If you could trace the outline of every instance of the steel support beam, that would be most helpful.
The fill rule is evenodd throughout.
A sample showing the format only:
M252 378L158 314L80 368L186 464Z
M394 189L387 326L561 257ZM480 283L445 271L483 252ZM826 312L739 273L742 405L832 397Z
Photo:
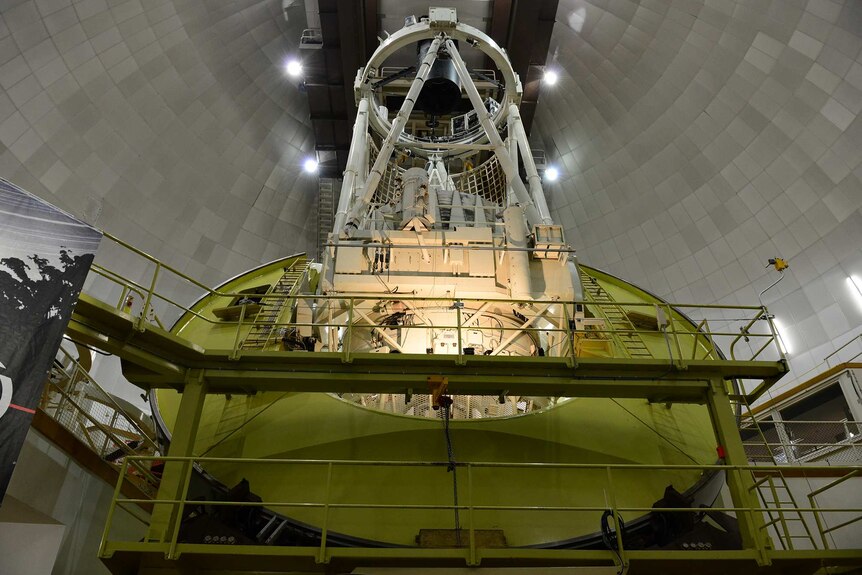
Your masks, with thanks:
M518 369L516 378L474 374L449 375L449 393L457 395L498 395L504 391L516 395L536 395L590 397L642 398L659 402L672 401L682 403L704 403L708 386L705 380L684 380L668 381L644 379L620 379L550 377L542 375L529 375ZM204 371L212 393L272 391L355 393L389 393L402 394L411 389L421 388L430 372L419 374L380 373L372 369L367 371L360 369L339 373L303 373L271 371L214 369Z
M446 40L446 46L453 64L464 88L473 106L481 125L494 149L495 155L506 176L508 182L518 201L524 208L530 231L534 226L542 223L541 217L523 182L520 178L517 167L492 120L491 116L487 110L465 64L452 40Z
M715 377L710 383L707 404L718 444L719 452L724 454L725 464L747 466L748 461L741 438L736 418L729 399L725 380ZM773 547L765 528L762 514L758 512L742 512L736 514L744 548L756 551L758 564L767 565L770 561L767 551ZM752 509L760 506L754 478L750 471L740 470L732 470L727 473L726 482L735 507Z
M168 455L175 456L190 457L194 455L193 451L207 392L207 384L201 371L190 371L187 375L181 398ZM155 504L147 536L148 541L171 542L176 544L183 508L169 504ZM190 461L171 461L166 464L159 487L157 499L164 500L180 500L186 496L193 466Z
M348 214L347 221L348 226L358 227L358 222L371 201L384 172L394 148L406 125L421 91L435 61L443 39L438 37L434 39L418 69L407 95L386 137L381 144L379 152L366 181L362 197L357 199ZM336 228L336 233L342 233L341 229Z
M203 575L210 573L253 573L282 571L288 561L292 571L313 572L350 572L358 566L398 566L407 571L411 568L467 566L470 550L465 548L424 549L413 547L386 548L328 547L323 563L318 561L320 547L179 544L177 550L183 554L178 561L165 560L169 546L149 543L111 543L106 546L105 563L117 573L129 573L129 566L168 573L193 572ZM808 550L767 552L772 561L768 566L759 566L754 554L746 550L725 550L719 551L633 550L627 552L632 573L655 575L689 575L693 573L732 573L736 575L766 575L813 574L824 566L858 566L862 558L859 550L826 551ZM511 548L480 548L475 550L476 560L481 567L534 568L538 570L553 567L616 567L613 552L606 550L583 550Z

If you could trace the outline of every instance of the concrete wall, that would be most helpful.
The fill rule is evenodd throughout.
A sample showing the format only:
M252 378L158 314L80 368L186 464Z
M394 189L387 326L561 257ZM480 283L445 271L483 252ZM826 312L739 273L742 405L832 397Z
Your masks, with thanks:
M109 575L108 571L96 556L114 488L79 466L63 452L31 429L19 457L7 494L65 526L53 571L43 571L41 575ZM137 540L145 534L144 525L122 509L115 513L115 534L127 540ZM0 572L4 575L30 574L26 570L15 571L14 563L10 570L5 570L5 564L0 563ZM147 516L141 511L141 517Z
M54 519L35 510L7 494L0 509L0 572L9 575L44 575L51 572L56 560L62 541L65 527Z

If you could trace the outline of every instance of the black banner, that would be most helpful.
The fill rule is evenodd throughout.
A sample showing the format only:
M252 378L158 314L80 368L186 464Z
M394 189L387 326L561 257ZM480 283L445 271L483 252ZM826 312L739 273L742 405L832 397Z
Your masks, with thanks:
M9 483L15 463L41 396L47 376L100 241L102 233L0 178L0 502Z

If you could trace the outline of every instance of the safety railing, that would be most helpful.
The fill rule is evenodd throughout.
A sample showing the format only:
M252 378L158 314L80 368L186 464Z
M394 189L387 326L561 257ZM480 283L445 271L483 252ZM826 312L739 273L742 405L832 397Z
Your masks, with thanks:
M786 468L758 466L540 463L385 461L166 457L167 465L184 465L184 477L179 498L158 498L151 501L157 514L160 507L170 509L172 518L159 535L151 532L145 543L113 540L113 519L116 509L138 504L141 500L122 497L118 488L114 493L101 543L100 555L108 556L126 545L138 551L150 548L174 559L184 552L239 553L237 545L206 545L206 541L182 541L185 510L192 505L195 509L242 508L266 508L285 515L313 510L319 512L314 524L319 534L319 545L298 550L314 557L317 562L327 562L331 534L343 532L344 528L334 518L337 511L395 514L390 522L395 525L416 524L415 514L421 513L429 528L451 529L453 523L442 515L430 516L439 511L458 513L461 520L455 522L457 541L452 547L465 549L468 564L476 564L480 549L476 537L476 531L501 527L500 514L521 513L516 521L523 523L544 513L567 513L570 521L587 514L588 524L598 527L602 514L613 528L609 539L619 560L626 562L627 547L623 518L630 520L649 514L664 515L665 522L674 514L692 514L695 518L707 511L724 512L747 518L768 534L777 521L756 520L760 517L794 514L804 522L814 518L822 543L811 540L816 549L829 549L826 536L862 519L862 508L851 506L826 506L816 504L815 498L859 473L862 468L809 466L795 468L800 474L816 476L824 470L845 472L843 479L809 492L810 505L806 507L773 507L762 504L755 496L750 506L650 506L625 504L632 482L658 472L701 474L721 472L738 478L751 473L751 491L757 488L754 477L786 472ZM204 466L225 465L241 468L245 477L256 466L278 467L282 477L289 477L303 468L314 468L321 479L287 491L296 497L290 500L259 500L256 496L242 501L189 498L188 488L194 467L191 463ZM537 474L534 485L542 484L538 474L551 471L588 477L591 490L604 495L604 504L571 505L565 489L543 491L543 503L532 504L520 491L521 504L489 504L482 494L489 490L494 494L502 473L514 470L524 482L529 474ZM462 474L464 478L457 502L445 503L425 489L409 490L410 501L393 501L392 493L406 493L398 488L406 469L429 476L416 484L439 480L439 471L449 469ZM356 483L356 477L370 476L372 469L384 467L393 471L373 475L374 491L362 490ZM125 460L121 476L132 461L146 461L151 458L136 456ZM387 498L366 495L371 500L362 500L362 493L387 494ZM351 488L344 490L345 477L352 477ZM549 493L565 502L547 502ZM367 470L359 474L349 472L358 467ZM573 475L560 483L577 482ZM255 536L251 531L246 539L253 540ZM843 518L839 523L833 523L838 515Z
M749 339L758 338L765 342L742 356L732 342L739 334L726 331L697 331L674 311L689 312L702 306L659 304L640 302L566 302L558 300L532 300L456 298L432 298L389 294L382 305L379 296L354 297L303 295L292 296L297 303L318 310L309 321L281 321L270 324L273 329L285 334L303 330L313 332L321 343L320 352L341 353L347 362L356 353L386 350L401 353L458 355L458 363L473 355L505 355L563 357L583 356L586 344L604 342L605 357L628 357L614 336L640 336L657 346L656 357L663 357L666 351L669 360L680 365L693 361L718 358L716 350L720 337L730 340L735 352L734 361L776 361L783 358L770 333L748 334ZM580 305L600 316L602 309L629 309L651 317L663 316L667 321L652 328L616 326L605 320L593 318L579 330L575 311ZM195 312L198 318L221 327L231 326L235 334L232 354L238 358L245 331L253 322L241 313L237 320L220 321ZM496 307L521 309L519 321L507 319L487 309ZM758 308L749 308L756 315L762 311ZM773 347L771 354L765 353L771 343Z
M126 469L124 462L131 456L140 455L154 457L161 451L151 431L125 409L95 381L86 369L61 346L58 359L52 367L40 404L40 410L57 422L106 462L118 468ZM160 474L138 460L132 460L126 478L148 494L154 495L158 486Z
M862 463L862 421L836 421L762 420L757 423L760 428L760 433L754 425L743 425L740 429L743 439L743 445L750 461L755 462L774 462L778 464L786 464L816 462L825 462L841 464L855 464Z
M320 343L313 351L340 353L348 362L353 354L387 345L394 351L404 353L440 353L432 344L438 339L447 343L443 353L456 356L460 364L471 354L506 355L520 345L517 355L576 358L603 346L606 357L626 357L626 352L612 342L620 336L644 337L656 351L656 356L684 367L687 362L718 358L718 348L730 350L730 360L774 362L784 360L771 316L763 307L635 302L600 302L549 300L426 297L396 293L363 296L270 294L254 295L261 305L281 299L293 300L297 307L315 311L303 321L272 322L273 329L284 335L311 331ZM234 329L235 336L230 355L239 357L244 336L255 320L243 304L237 319L224 320L184 305L157 287L167 274L174 290L178 282L193 286L226 305L248 296L244 293L215 290L107 233L105 237L143 259L153 270L145 286L97 263L91 268L95 275L114 284L121 291L115 307L133 316L141 332L151 325L162 326L152 310L157 303L220 328ZM620 326L602 319L604 310L622 311L633 318L632 327ZM495 257L522 250L489 245L470 247L471 252L489 251ZM458 246L428 246L413 246L414 250L457 250ZM130 310L126 305L130 292L138 295L143 302ZM450 310L443 320L429 321L431 310ZM424 332L426 345L414 337L409 349L404 345L411 333ZM411 324L393 323L393 316L410 318ZM540 252L563 252L569 250L549 248ZM511 322L512 309L522 319ZM511 318L501 322L501 313Z
M848 470L847 473L838 479L810 492L807 496L810 507L819 510L813 514L821 539L821 543L824 549L829 549L828 533L833 533L841 529L845 528L862 520L862 515L845 520L831 526L827 525L823 518L822 509L818 507L817 497L859 475L862 468L856 468ZM858 493L858 489L854 492Z
M308 28L303 30L300 39L300 49L320 49L323 45L323 39L322 30L315 28Z
M475 205L475 197L481 197L485 205L481 207L485 212L485 220L494 221L495 213L503 210L506 204L507 184L506 176L495 155L476 166L467 168L462 172L449 174L458 193L470 196ZM406 169L397 163L389 162L386 167L370 204L370 210L400 201L402 191L401 182ZM467 204L458 206L454 206L442 198L443 193L438 193L439 208L444 210L459 207L467 211L474 211L477 206ZM376 144L369 140L370 162L374 162L378 152Z
M477 80L484 80L488 82L498 82L496 77L497 73L496 70L490 69L475 69L470 72L471 77ZM381 69L380 77L384 79L398 74L404 71L404 67L383 66ZM412 81L413 75L408 75L403 77L411 81Z

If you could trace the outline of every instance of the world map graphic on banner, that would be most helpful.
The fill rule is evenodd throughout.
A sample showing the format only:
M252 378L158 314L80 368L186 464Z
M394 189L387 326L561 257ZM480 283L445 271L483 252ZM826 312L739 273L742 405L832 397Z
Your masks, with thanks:
M102 236L101 232L5 180L0 179L0 500L8 486L17 458L43 391L45 382Z

